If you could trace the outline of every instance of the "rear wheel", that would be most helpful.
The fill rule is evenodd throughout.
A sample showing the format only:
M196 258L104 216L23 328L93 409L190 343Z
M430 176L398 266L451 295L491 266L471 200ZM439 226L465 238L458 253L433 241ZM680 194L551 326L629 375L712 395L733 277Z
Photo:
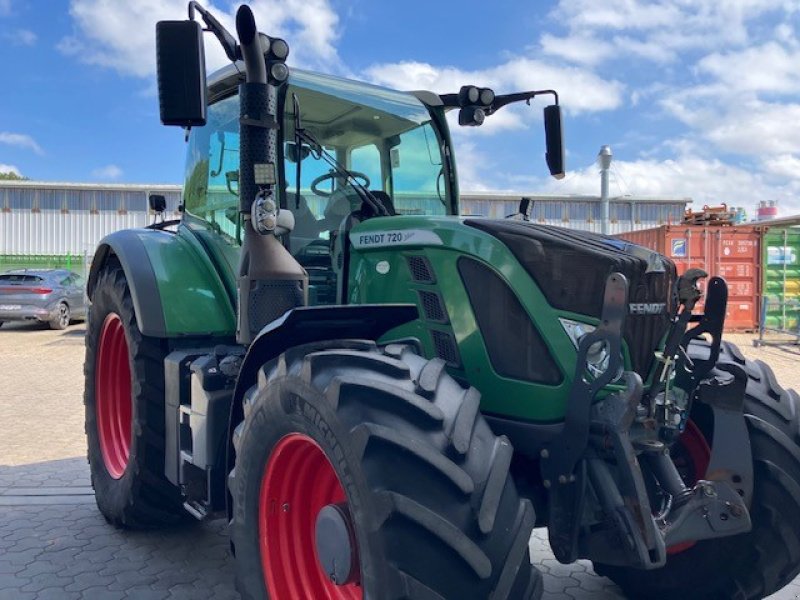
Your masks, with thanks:
M178 522L185 518L180 492L164 476L164 383L163 362L165 351L160 340L143 336L139 331L127 281L119 264L111 264L100 272L87 325L86 339L85 390L86 429L91 477L97 504L107 521L117 526L150 527Z
M57 330L64 330L70 325L71 315L69 307L66 303L62 302L58 305L56 315L48 322L50 329Z
M519 497L508 471L513 451L507 438L494 436L479 412L479 393L464 389L446 374L442 360L425 361L405 346L392 345L380 350L373 342L339 341L298 347L262 367L258 384L245 393L244 420L234 431L236 462L228 480L233 502L232 539L235 551L238 587L244 598L326 598L340 600L399 598L450 599L536 599L542 594L542 576L530 563L528 544L535 518L530 502Z
M800 434L799 398L797 393L779 386L771 369L763 361L747 361L735 345L723 343L719 361L740 364L748 374L744 411L750 437L755 479L751 507L752 530L745 534L671 547L666 566L656 571L647 571L596 564L597 572L614 580L630 597L710 599L751 599L762 598L780 589L796 577L800 571ZM681 471L683 461L692 469L704 472L702 445L711 441L713 432L695 428L697 432L682 436L675 462ZM707 358L709 346L701 343L690 346L690 355Z

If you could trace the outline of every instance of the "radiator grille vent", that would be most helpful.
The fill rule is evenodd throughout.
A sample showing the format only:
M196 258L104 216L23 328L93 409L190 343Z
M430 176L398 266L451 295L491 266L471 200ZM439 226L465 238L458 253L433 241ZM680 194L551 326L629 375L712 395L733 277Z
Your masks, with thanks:
M411 256L407 259L410 272L414 281L422 283L432 284L436 282L435 276L432 268L427 258L420 256Z
M438 293L427 291L419 290L420 301L426 319L434 322L445 323L448 321L448 316L441 298Z
M452 335L448 333L435 330L431 330L435 350L438 357L442 359L450 366L456 368L461 368L460 358L455 341Z

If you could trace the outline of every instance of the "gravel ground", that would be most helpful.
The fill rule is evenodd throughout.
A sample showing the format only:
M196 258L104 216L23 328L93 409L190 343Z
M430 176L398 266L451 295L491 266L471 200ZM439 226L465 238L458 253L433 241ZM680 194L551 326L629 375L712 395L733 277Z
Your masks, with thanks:
M30 324L5 324L0 330L0 488L0 599L49 598L217 598L236 597L232 584L232 566L221 520L176 530L156 532L121 533L106 525L94 506L85 458L82 397L83 387L84 325L75 325L61 332ZM611 582L594 574L588 561L566 566L554 560L543 531L537 531L530 542L534 559L545 574L545 598L552 600L573 598L607 600L623 597ZM770 363L783 386L800 388L800 346L753 348L751 335L737 334L725 338L738 344L747 357ZM800 581L796 581L771 598L783 600L800 598Z

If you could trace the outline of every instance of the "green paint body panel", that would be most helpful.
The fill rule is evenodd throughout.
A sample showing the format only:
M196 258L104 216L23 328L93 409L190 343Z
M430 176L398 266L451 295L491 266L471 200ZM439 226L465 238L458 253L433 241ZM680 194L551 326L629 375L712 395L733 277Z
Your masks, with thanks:
M763 293L768 299L765 327L796 331L800 326L800 275L800 227L787 227L783 228L770 228L764 236L762 244L762 253Z
M482 394L482 410L487 413L514 419L536 422L557 422L563 420L575 370L577 351L558 320L565 318L596 325L597 319L552 308L538 287L512 253L499 239L466 224L458 217L426 216L396 216L371 219L355 226L350 233L351 246L347 303L352 304L377 303L413 303L420 307L421 318L393 330L382 341L412 338L419 341L426 357L436 356L432 332L437 331L453 335L457 345L461 366L448 369L454 376L478 388ZM188 222L181 225L176 235L141 233L155 272L162 300L168 336L216 335L229 336L235 335L235 290L234 269L239 249L221 241L206 229ZM562 375L560 383L553 385L519 380L499 375L493 367L457 265L461 256L476 259L492 269L513 291L542 338ZM441 295L449 318L445 324L424 319L419 290L437 291ZM426 256L437 276L434 285L413 281L407 262L409 256ZM623 349L628 369L627 348Z
M537 286L510 251L499 239L467 225L458 217L399 216L372 219L354 227L350 235L352 243L348 303L410 302L418 304L423 316L418 290L436 288L443 298L450 322L443 325L421 319L391 331L384 339L418 338L427 357L436 356L431 331L452 332L457 343L463 368L450 370L453 375L470 383L482 392L482 411L508 418L540 422L557 422L564 418L577 355L574 345L559 322L559 316L594 324L596 319L553 309ZM545 342L564 377L559 385L548 385L512 379L499 375L493 368L457 266L460 256L472 257L491 267L514 292ZM407 261L408 256L426 256L436 275L436 285L426 285L413 280ZM419 242L413 242L418 231Z
M155 273L168 337L209 335L226 336L235 334L235 312L224 280L211 260L205 246L200 241L185 225L181 225L176 234L142 231L139 235Z

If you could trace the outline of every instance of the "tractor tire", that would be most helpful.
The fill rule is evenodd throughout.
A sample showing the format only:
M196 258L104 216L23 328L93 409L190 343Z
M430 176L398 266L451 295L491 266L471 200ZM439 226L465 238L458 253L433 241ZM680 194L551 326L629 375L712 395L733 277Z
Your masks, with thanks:
M69 306L65 302L61 302L58 307L58 312L55 317L48 322L49 328L52 330L64 330L70 325L71 317Z
M770 367L763 362L746 360L735 345L723 342L718 363L734 363L743 367L748 375L744 411L750 437L754 468L754 488L750 511L753 527L750 532L731 537L698 542L687 549L669 556L665 567L656 571L645 571L596 564L597 573L612 578L631 598L733 599L760 599L777 591L793 580L800 571L800 405L800 398L795 391L783 389L778 383ZM689 348L690 355L704 358L708 356L708 345L700 341Z
M164 477L165 449L164 376L163 367L165 347L161 340L144 336L139 331L127 280L119 263L110 263L100 272L87 322L85 372L85 427L92 484L98 508L109 523L122 528L150 528L178 523L186 519L180 491Z
M424 360L407 345L376 346L374 342L342 340L298 346L262 367L257 384L245 393L243 421L236 426L233 438L236 460L228 481L233 503L231 531L239 591L245 599L285 600L302 598L355 599L538 599L543 592L541 573L531 564L528 545L535 518L531 502L520 498L508 470L513 450L507 438L494 436L479 410L479 392L461 386L447 374L442 360ZM329 559L316 542L318 515L336 505L347 533L327 538ZM339 571L319 567L324 561L341 566Z

